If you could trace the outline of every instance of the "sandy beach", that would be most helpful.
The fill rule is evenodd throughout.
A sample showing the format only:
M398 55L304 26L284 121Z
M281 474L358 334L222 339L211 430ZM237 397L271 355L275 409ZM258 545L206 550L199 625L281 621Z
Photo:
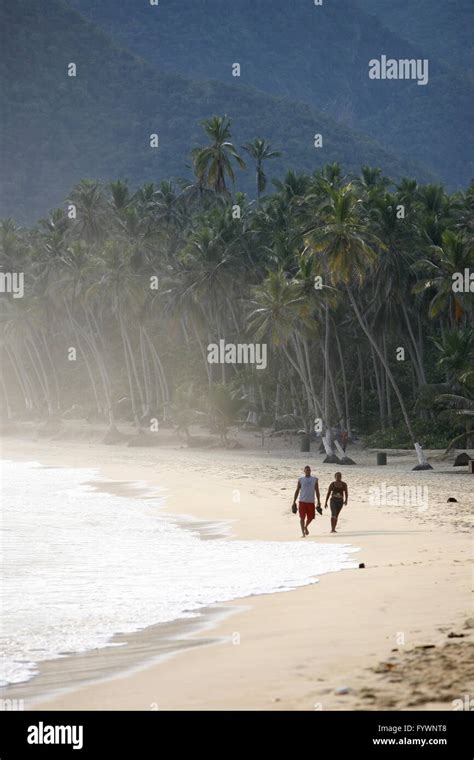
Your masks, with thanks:
M113 656L114 648L95 653L96 666L92 683L76 683L68 677L71 658L41 665L39 678L47 679L48 667L55 669L55 692L27 698L27 709L148 710L238 709L242 710L453 709L453 702L474 691L474 628L471 581L473 488L467 468L456 468L438 452L428 452L434 471L411 472L416 461L412 452L389 452L387 467L376 467L376 452L353 446L349 453L358 464L343 470L350 489L349 505L343 510L337 535L330 536L329 514L316 518L307 541L315 543L341 542L360 549L355 558L366 567L321 576L320 583L285 592L233 601L206 617L204 629L169 625L155 640L154 662L141 662L139 651L133 663ZM289 511L296 480L307 462L320 479L323 500L336 468L325 464L317 450L301 454L294 445L268 439L262 447L258 437L248 433L236 449L189 449L175 438L153 448L134 448L121 444L108 447L77 432L52 440L30 436L4 438L2 458L38 462L45 466L96 468L100 480L99 487L117 494L128 493L135 483L165 489L166 513L196 518L201 526L226 521L229 539L301 541L297 518ZM391 487L417 486L418 502L408 504L374 503L374 487L386 495ZM139 633L149 661L151 631Z

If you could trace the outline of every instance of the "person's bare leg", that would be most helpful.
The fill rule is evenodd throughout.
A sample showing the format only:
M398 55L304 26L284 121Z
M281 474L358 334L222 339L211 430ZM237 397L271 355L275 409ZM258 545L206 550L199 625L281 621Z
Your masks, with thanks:
M305 528L305 534L308 535L309 535L308 527L309 525L313 520L313 518L307 520Z
M336 527L338 519L337 517L331 517L331 529L332 527L331 533L336 533Z
M305 518L301 516L300 517L300 523L302 532L302 536L305 537L306 535L305 522Z

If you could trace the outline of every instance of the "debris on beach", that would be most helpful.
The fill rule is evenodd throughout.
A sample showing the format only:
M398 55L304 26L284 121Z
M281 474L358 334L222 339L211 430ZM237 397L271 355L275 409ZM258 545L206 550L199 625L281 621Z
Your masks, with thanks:
M338 695L347 695L351 693L354 690L349 687L345 686L342 687L339 687L335 689L335 694Z
M470 461L471 461L471 457L466 453L468 452L462 452L456 456L453 466L456 467L464 466L468 466Z

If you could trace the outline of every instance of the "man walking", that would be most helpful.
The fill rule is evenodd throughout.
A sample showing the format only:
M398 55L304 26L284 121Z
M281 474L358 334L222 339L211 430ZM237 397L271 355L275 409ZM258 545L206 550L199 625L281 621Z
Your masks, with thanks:
M296 500L300 494L299 507L299 512L301 528L303 537L309 535L308 527L315 517L315 495L317 499L317 506L318 512L322 514L320 502L320 493L319 489L318 478L311 475L311 468L307 465L304 469L305 475L298 479L297 486L294 496L293 509L296 513Z

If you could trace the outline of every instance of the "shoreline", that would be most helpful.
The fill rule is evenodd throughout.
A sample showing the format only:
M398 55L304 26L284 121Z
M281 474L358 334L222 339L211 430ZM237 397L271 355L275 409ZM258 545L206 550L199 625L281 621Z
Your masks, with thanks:
M1 687L0 691L5 699L22 699L29 709L36 699L47 700L60 698L80 687L102 682L108 678L121 678L173 657L186 650L218 643L222 640L212 636L211 632L219 623L237 612L249 609L250 601L260 596L272 596L267 592L240 596L190 611L193 617L179 617L168 622L152 624L131 633L115 633L106 646L81 652L69 652L37 663L37 673L27 680ZM100 467L96 467L96 479L83 481L82 485L89 486L93 491L136 500L161 500L159 508L163 518L178 524L180 528L198 534L201 541L221 539L234 540L229 522L202 520L189 515L170 513L163 500L163 489L159 487L157 491L145 482L100 480ZM65 663L71 683L66 687L61 681ZM62 465L47 465L31 461L39 469L57 469ZM271 593L290 593L301 586L296 586ZM239 606L229 608L234 602ZM14 461L4 457L3 461Z
M402 709L383 705L383 698L373 686L374 700L361 697L360 690L382 678L369 670L385 657L403 658L403 646L395 656L389 652L396 647L396 632L405 634L409 653L429 639L439 648L446 644L446 628L460 629L471 610L467 569L469 550L464 524L461 529L435 530L427 519L415 529L407 517L393 514L393 509L372 514L355 503L356 521L347 506L343 530L333 539L361 547L360 559L366 563L366 570L350 570L321 576L321 582L279 594L260 595L225 603L225 618L214 617L207 630L193 630L166 660L147 662L131 671L106 671L103 679L33 703L33 709L148 709L155 703L162 709L311 709L322 700L325 709ZM288 499L293 487L272 486L272 500L281 496L281 506L274 509L270 525L263 506L271 503L255 479L266 461L272 471L280 467L279 456L238 450L227 452L104 447L90 442L70 443L68 450L58 441L3 439L3 457L21 460L36 459L46 466L95 467L100 478L115 483L114 492L137 482L153 489L153 472L171 496L162 512L174 517L186 516L208 524L231 522L232 538L262 538L268 540L296 540L296 526L288 513ZM175 484L181 466L188 472L192 487L177 495ZM292 462L284 467L293 470L309 456L293 451L284 454ZM310 541L327 543L332 540L318 522ZM443 602L426 603L437 585ZM462 639L451 639L451 645L470 644L469 630ZM223 687L230 677L236 685L231 694ZM334 466L317 466L324 479ZM426 701L426 707L443 705L445 700ZM356 473L356 467L345 470L350 483ZM404 535L403 548L397 550L397 536ZM361 682L341 695L336 690ZM364 465L365 476L372 477L370 465ZM332 637L330 647L323 646L326 636ZM353 620L360 616L359 626L353 631ZM202 685L212 672L208 690ZM105 657L109 647L94 654ZM241 501L231 502L237 490ZM317 606L327 614L322 621ZM322 642L316 651L312 639ZM435 483L439 471L428 479ZM387 612L394 620L387 626ZM240 646L232 643L238 633ZM350 606L355 598L358 602L357 609Z

